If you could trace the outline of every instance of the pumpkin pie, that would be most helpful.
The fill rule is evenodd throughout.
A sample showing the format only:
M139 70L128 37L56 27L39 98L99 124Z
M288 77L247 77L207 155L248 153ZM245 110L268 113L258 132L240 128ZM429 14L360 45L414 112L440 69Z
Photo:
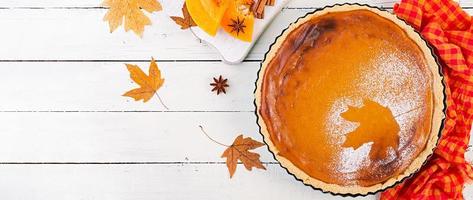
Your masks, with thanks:
M307 185L335 194L364 195L382 190L394 185L417 171L432 153L436 145L444 117L444 87L439 67L430 48L414 29L388 12L372 7L354 4L346 4L328 7L309 14L288 27L271 47L262 64L255 94L258 120L264 140L275 157L288 172Z

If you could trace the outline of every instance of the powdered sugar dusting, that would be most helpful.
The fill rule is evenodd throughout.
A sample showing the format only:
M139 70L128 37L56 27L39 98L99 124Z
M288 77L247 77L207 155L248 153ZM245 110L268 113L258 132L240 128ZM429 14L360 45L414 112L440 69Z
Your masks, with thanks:
M415 120L419 113L425 111L423 104L425 97L424 95L418 95L426 91L428 84L424 72L417 68L412 67L417 65L415 57L410 57L402 52L390 50L389 53L380 52L367 63L370 67L359 67L361 71L359 76L353 82L356 91L341 98L335 99L326 120L326 130L331 136L331 143L341 149L338 157L338 161L334 162L336 169L343 174L344 178L348 180L353 180L357 178L357 172L362 169L365 169L374 164L378 166L389 163L397 159L410 159L414 152L408 148L404 148L411 142L412 134L411 128L415 125ZM389 149L389 156L381 161L374 163L369 158L372 142L365 143L357 149L341 147L345 140L345 135L356 129L360 123L351 122L342 118L340 114L346 111L349 106L360 107L363 105L363 99L369 99L378 103L390 109L400 128L400 139L398 148L403 150L397 155L395 149Z
M409 138L407 127L411 127L415 124L413 118L425 109L423 107L424 97L422 94L427 90L427 81L424 74L420 69L411 66L416 66L416 59L408 56L400 51L388 54L383 52L377 57L373 59L373 63L379 63L373 70L367 71L358 83L361 90L369 92L365 95L373 100L390 109L401 129L400 134L400 142L399 147L401 148L409 142L405 140ZM388 90L385 88L393 88L393 90Z
M345 164L339 167L339 171L343 173L352 173L357 172L362 165L365 160L367 159L372 146L373 142L369 142L364 144L356 150L352 148L344 148L341 152L341 161ZM355 178L357 177L352 177Z

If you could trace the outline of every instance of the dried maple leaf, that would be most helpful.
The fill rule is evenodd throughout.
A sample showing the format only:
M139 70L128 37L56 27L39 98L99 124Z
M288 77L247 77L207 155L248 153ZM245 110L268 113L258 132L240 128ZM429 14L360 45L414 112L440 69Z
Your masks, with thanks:
M198 26L197 25L192 18L189 13L185 1L182 8L183 17L173 16L171 16L171 19L177 24L181 26L181 29L187 29L194 26Z
M371 159L383 159L387 157L388 153L388 147L392 147L396 151L399 144L399 134L400 128L390 109L370 100L364 100L364 104L361 108L349 107L347 111L341 114L343 118L349 121L361 123L356 130L347 134L343 147L352 147L356 149L368 142L373 142L369 155Z
M226 87L230 87L229 86L227 83L228 79L223 79L221 75L220 74L219 79L213 78L214 82L209 85L213 86L212 92L215 91L217 91L217 95L219 95L222 91L225 95L226 93Z
M155 95L157 96L165 108L168 109L166 107L157 93L157 91L163 84L165 80L161 77L161 73L158 67L153 57L149 67L149 75L147 75L136 65L130 64L126 64L127 68L130 73L130 78L141 87L129 91L122 95L125 96L130 97L135 99L135 101L143 100L143 102L147 102Z
M227 147L227 148L223 153L221 157L224 158L226 157L226 164L230 174L230 178L232 178L236 170L237 165L239 160L241 161L247 170L251 171L253 167L266 170L259 158L260 158L260 155L256 153L249 151L265 145L260 142L256 141L249 137L244 138L243 135L239 135L234 141L232 145L227 145L219 142L215 140L206 133L202 126L199 126L203 134L210 140L219 145Z
M102 3L110 8L104 17L104 20L109 22L110 31L112 32L121 25L124 20L125 31L133 30L134 33L140 36L142 36L145 26L151 24L150 19L142 12L141 8L145 10L150 13L162 10L161 4L156 0L106 0Z
M222 155L222 158L226 157L226 164L230 174L230 179L234 175L237 165L239 159L243 164L247 170L251 171L253 167L266 170L266 169L262 164L260 160L260 155L256 153L248 151L265 145L263 143L256 141L249 137L244 138L243 135L239 135L234 141L232 145L227 148Z

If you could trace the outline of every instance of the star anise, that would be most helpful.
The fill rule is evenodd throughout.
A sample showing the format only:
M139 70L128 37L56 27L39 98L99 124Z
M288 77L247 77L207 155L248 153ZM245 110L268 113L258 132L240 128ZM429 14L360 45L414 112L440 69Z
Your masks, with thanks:
M222 91L225 95L226 93L226 87L230 87L229 86L227 83L228 79L223 79L221 75L220 75L218 79L217 78L213 78L214 82L209 85L213 86L212 92L217 91L217 95L219 95Z
M231 18L232 23L227 26L230 26L232 28L231 32L236 32L237 35L239 35L239 33L245 33L245 29L246 27L245 23L245 19L241 20L240 19L238 16L236 20L232 19Z

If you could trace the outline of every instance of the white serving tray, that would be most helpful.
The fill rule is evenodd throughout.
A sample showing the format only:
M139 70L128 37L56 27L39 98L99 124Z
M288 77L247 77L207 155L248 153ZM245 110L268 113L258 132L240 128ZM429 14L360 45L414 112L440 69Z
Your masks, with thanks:
M223 61L230 64L237 64L242 62L246 57L255 43L264 31L274 18L281 10L286 3L291 0L276 0L274 6L267 6L265 9L265 14L264 19L256 19L255 22L252 42L245 42L234 38L221 29L217 33L215 37L209 35L198 27L192 27L191 30L195 36L211 45L218 51L221 56ZM184 0L161 0L164 12L171 16L181 16L182 12L181 10Z

